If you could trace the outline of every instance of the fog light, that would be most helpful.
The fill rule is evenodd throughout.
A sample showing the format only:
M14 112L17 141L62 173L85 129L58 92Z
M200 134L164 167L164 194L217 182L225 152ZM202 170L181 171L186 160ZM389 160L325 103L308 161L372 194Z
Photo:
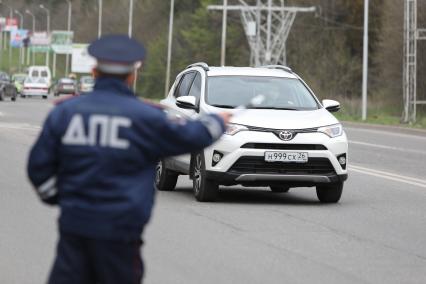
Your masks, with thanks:
M223 156L223 154L217 151L214 151L212 158L212 166L214 166L218 163L219 163Z
M341 154L343 155L340 155L337 157L338 161L342 168L343 169L345 170L346 169L346 165L347 161L346 154Z

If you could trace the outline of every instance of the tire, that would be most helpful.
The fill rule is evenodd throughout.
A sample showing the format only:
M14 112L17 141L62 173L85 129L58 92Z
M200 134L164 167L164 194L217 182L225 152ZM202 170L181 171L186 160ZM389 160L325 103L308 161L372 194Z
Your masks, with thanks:
M42 96L43 99L47 99L47 94L46 96Z
M160 191L173 191L175 188L177 182L178 176L179 175L175 172L166 168L164 163L165 162L161 161L157 164L156 170L155 183L155 187Z
M16 97L13 97L12 96L11 101L15 102L16 101Z
M287 193L290 189L289 187L281 186L270 186L270 190L275 193Z
M339 202L340 199L342 194L343 188L343 182L337 182L339 183L335 183L326 185L316 186L316 190L318 199L323 203L335 203Z
M197 201L203 202L216 201L219 185L215 182L206 178L205 163L204 153L199 153L194 156L193 168L193 187L194 195Z

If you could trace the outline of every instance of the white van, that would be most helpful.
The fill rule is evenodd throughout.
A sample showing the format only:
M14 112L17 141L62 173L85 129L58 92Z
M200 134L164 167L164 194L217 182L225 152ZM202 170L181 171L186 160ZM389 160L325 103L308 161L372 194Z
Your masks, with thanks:
M41 78L45 80L42 81L46 81L48 85L49 90L52 84L52 78L50 68L47 66L30 66L28 69L28 78L32 79L32 81L39 81L37 80Z
M52 83L51 73L49 67L45 66L31 66L28 70L28 75L24 82L23 87L23 91L21 95L22 97L37 96L42 96L42 98L46 100L49 94Z

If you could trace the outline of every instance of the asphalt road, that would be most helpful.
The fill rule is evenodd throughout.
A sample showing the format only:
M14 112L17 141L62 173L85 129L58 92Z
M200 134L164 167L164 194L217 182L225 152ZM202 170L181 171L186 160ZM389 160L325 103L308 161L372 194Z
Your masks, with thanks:
M196 203L191 192L191 184L187 178L180 178L177 191L158 193L153 219L144 234L145 244L143 251L146 267L145 283L407 283L426 283L426 135L420 132L407 133L396 129L364 129L353 125L345 128L350 140L350 177L346 184L341 202L335 205L323 205L318 202L313 188L292 189L288 194L274 194L265 189L224 188L217 203ZM0 283L44 283L54 257L57 235L56 224L57 210L40 205L27 180L25 170L29 148L38 134L42 122L51 107L51 102L38 99L20 99L16 103L0 102Z

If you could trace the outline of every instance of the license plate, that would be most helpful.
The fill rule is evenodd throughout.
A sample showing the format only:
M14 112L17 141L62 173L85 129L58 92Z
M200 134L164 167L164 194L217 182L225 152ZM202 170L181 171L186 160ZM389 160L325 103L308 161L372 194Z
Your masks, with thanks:
M296 163L304 163L308 162L308 153L306 152L286 152L272 151L269 151L265 152L265 161L268 162L277 162Z
M68 90L74 89L74 87L72 86L65 86L67 85L63 86L63 89Z

